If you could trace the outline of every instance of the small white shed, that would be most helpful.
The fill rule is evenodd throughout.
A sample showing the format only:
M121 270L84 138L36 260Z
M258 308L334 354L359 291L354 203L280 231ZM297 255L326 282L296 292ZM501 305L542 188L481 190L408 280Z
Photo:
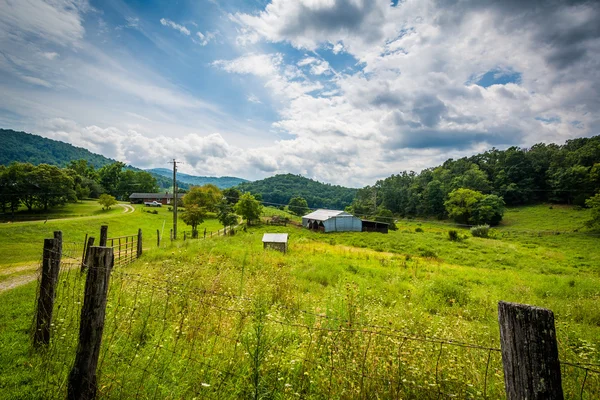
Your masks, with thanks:
M265 233L262 240L264 249L270 248L276 250L286 253L287 252L288 238L288 233Z

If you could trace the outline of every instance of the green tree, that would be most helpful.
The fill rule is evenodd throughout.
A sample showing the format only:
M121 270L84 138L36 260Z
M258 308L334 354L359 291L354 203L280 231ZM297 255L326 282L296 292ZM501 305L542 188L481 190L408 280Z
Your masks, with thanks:
M249 193L243 193L235 207L236 213L241 216L247 221L248 225L251 225L254 221L259 221L262 210L262 206L260 202L256 200L254 196Z
M594 196L588 199L587 199L585 203L587 207L591 208L591 219L586 222L586 226L593 228L600 228L600 192Z
M221 191L213 184L209 184L201 186L192 186L183 199L184 205L186 208L193 205L197 205L198 207L203 208L207 211L216 212L216 204L220 203L223 198Z
M198 235L197 226L203 223L206 217L206 209L195 204L187 206L182 216L183 221L188 225L192 226L192 237L196 238Z
M375 218L375 221L379 222L383 222L388 224L388 228L393 231L398 230L394 220L395 220L393 213L389 210L382 207L380 207L377 214Z
M307 202L304 198L297 196L298 197L294 197L289 201L288 206L288 210L292 213L296 215L301 216L308 214L310 210Z
M217 217L218 219L224 227L236 225L238 221L238 217L233 211L232 205L228 203L226 199L225 199L216 205L217 210Z
M45 164L40 164L31 171L28 175L29 182L36 188L33 191L33 199L34 205L46 211L50 208L58 205L62 205L68 202L77 200L74 188L74 180L63 170L58 167Z
M505 203L503 199L496 195L487 195L476 203L470 222L476 225L481 225L488 224L494 226L499 224L503 217L505 209Z
M102 209L105 210L109 210L112 206L117 204L117 201L114 196L107 194L102 194L99 198L98 203L102 204Z
M485 196L481 193L470 189L461 188L453 191L449 194L448 200L444 203L449 217L454 219L457 223L464 224L469 224L477 203Z
M234 205L238 202L241 195L241 193L238 189L234 188L227 188L222 191L223 196L230 205Z
M125 166L125 164L121 162L116 162L104 166L98 170L99 182L107 193L111 194L115 197L119 197L119 184L121 177L122 171Z
M121 173L117 191L119 194L119 198L126 201L132 193L156 193L160 190L156 180L151 174L145 171L140 171L126 170Z

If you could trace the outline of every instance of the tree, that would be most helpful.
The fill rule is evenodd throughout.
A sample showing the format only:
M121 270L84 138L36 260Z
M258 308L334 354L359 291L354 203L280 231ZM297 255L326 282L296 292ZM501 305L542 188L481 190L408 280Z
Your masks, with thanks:
M301 216L308 214L310 210L308 207L308 203L307 202L304 198L297 196L298 197L294 197L289 201L288 206L288 210L292 213L296 215Z
M591 228L600 227L600 192L594 196L586 200L585 203L587 207L591 208L591 219L586 222L586 226Z
M488 224L494 226L499 224L503 217L505 209L505 202L501 197L494 195L487 195L482 198L475 206L470 222L476 225L481 225Z
M238 202L241 195L241 193L238 189L232 188L227 188L222 191L223 196L230 205L234 205Z
M241 216L247 221L248 225L251 225L253 221L258 221L260 217L262 210L262 205L250 193L244 193L236 205L235 208L236 213Z
M217 217L218 219L224 227L236 225L238 221L238 216L233 212L233 208L225 198L224 200L217 204L216 209L217 207Z
M214 184L208 184L201 186L193 186L183 198L184 205L186 208L193 205L203 208L207 211L216 212L216 205L222 200L223 196L220 190Z
M452 191L449 195L449 199L445 203L446 208L448 215L458 223L465 224L473 224L478 225L483 224L498 225L502 219L504 212L504 201L501 197L494 195L483 195L482 193L468 189L463 188Z
M125 166L125 164L121 162L116 162L104 166L98 170L99 180L100 184L102 185L106 192L116 197L119 196L119 192L118 192L120 179L121 179L122 170Z
M464 224L469 224L476 205L484 196L482 193L470 189L460 188L451 192L448 199L444 204L449 217L454 219L457 223Z
M398 229L395 223L393 213L389 210L382 207L380 207L374 221L387 223L389 229L394 231Z
M121 173L118 186L119 197L123 200L128 199L131 194L135 192L142 193L157 193L159 190L156 179L149 173L145 171L140 171L126 170Z
M98 202L103 206L102 209L105 210L109 210L112 206L117 204L117 201L114 196L107 194L102 194L99 198Z
M187 206L182 216L183 221L188 225L192 226L192 237L196 238L198 235L197 226L204 222L204 220L206 217L206 209L195 204L191 205Z

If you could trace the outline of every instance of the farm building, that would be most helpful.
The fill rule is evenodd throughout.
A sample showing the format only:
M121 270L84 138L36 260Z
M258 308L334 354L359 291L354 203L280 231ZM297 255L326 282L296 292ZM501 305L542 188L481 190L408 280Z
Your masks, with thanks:
M156 201L161 203L164 205L168 205L172 204L173 200L173 193L132 193L129 197L131 204L142 204L145 202L149 202ZM178 196L181 198L181 194Z
M373 232L388 233L389 225L388 223L380 222L378 221L362 220L362 231L365 232Z
M287 233L280 233L276 234L272 233L265 233L262 240L264 249L268 248L280 251L284 253L288 252L287 251L288 235Z
M313 230L325 232L345 232L349 231L360 232L362 231L362 221L358 218L346 212L337 210L332 210L320 209L302 217L302 225L306 228Z

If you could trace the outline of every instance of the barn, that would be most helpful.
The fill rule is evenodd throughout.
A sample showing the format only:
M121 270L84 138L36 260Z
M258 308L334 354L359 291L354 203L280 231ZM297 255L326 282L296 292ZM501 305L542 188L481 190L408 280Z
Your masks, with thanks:
M306 228L317 231L326 232L362 232L362 220L346 212L337 210L319 209L302 217L302 225Z
M265 233L262 240L264 249L272 249L280 251L286 254L287 250L288 238L288 233L281 233L277 234L273 233Z
M151 202L156 201L161 203L164 205L168 205L172 204L173 200L173 193L132 193L129 197L131 204L142 204L146 202ZM178 198L181 198L182 194L179 194Z

